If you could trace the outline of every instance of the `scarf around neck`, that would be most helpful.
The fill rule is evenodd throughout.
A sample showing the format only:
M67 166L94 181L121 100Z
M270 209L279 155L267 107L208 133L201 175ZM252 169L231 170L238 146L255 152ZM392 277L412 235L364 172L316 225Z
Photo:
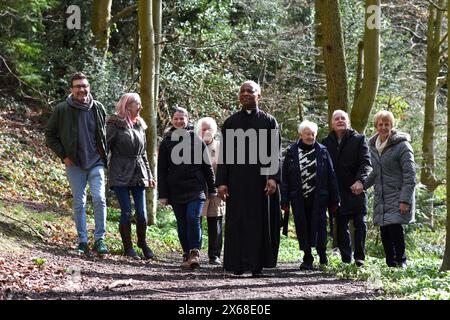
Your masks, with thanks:
M384 142L381 142L380 136L378 136L375 142L375 146L380 156L386 146L390 136L390 134Z
M73 95L71 93L66 99L67 103L71 106L81 110L86 111L90 109L93 105L94 100L90 92L88 95L88 100L87 104L83 104L73 99Z

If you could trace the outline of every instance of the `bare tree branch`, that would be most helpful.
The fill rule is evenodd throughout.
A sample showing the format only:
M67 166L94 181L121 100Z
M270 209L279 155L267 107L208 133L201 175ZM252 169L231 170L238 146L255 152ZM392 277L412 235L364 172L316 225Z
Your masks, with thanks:
M448 36L448 30L445 35L444 35L439 43L439 47L442 45L447 38Z
M137 10L137 5L132 5L124 9L115 15L111 18L108 24L108 27L110 27L115 23L121 19L131 15L135 13Z
M437 5L437 4L430 0L427 0L427 2L434 6L437 10L444 11L446 11L446 8L442 8Z
M44 98L48 101L52 100L51 99L50 97L44 94L40 91L34 88L25 82L11 70L7 63L5 58L4 57L0 55L0 58L8 71L14 78L18 80L21 85L23 84L24 85L29 88L40 96ZM26 97L30 98L34 98L32 97L27 95L22 91Z
M31 230L42 240L44 240L44 238L41 234L28 224L25 222L18 219L12 217L6 214L4 211L0 210L0 214L5 217L9 219L20 223L26 226Z

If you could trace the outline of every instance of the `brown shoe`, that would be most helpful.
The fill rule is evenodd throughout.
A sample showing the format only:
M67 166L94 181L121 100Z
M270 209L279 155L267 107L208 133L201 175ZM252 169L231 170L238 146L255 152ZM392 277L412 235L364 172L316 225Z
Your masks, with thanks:
M200 251L197 249L192 249L189 254L189 256L188 260L191 268L199 268L200 266Z
M189 254L188 253L184 253L183 256L183 261L181 265L181 268L184 269L190 269L191 267L189 258Z

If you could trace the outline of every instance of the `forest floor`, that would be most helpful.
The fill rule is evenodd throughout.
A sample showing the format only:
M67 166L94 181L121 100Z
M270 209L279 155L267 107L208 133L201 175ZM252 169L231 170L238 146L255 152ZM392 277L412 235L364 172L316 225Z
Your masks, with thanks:
M93 253L89 255L79 255L75 249L37 242L35 238L32 244L23 240L21 245L13 249L14 244L9 243L8 247L0 249L0 300L22 299L91 300L140 299L161 300L257 300L262 299L315 300L320 299L347 300L376 299L382 293L371 289L366 282L339 279L318 269L313 271L301 271L298 263L279 263L275 269L264 269L264 277L252 278L250 274L236 276L223 271L222 267L209 265L204 255L200 269L186 271L180 268L180 255L173 253L158 256L153 260L132 260L119 255L108 255L101 257Z

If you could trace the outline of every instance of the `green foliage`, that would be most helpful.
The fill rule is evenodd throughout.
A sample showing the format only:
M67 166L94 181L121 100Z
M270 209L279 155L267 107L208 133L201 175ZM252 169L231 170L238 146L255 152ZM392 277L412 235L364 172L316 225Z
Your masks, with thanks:
M164 33L173 37L164 50L161 68L162 72L161 85L164 89L164 108L159 114L163 130L169 121L169 107L182 103L187 107L194 119L207 115L215 117L220 125L226 116L238 109L238 89L243 80L252 79L262 83L262 108L287 120L282 130L290 136L296 136L297 108L292 107L299 105L298 88L309 82L302 76L312 74L312 64L306 64L313 59L313 52L305 49L311 44L311 34L303 32L305 25L311 23L311 8L302 2L297 3L286 10L286 4L281 1L204 1L200 0L184 1L165 1L163 25L165 29Z
M65 204L62 200L65 195L69 192L69 187L65 176L65 172L62 165L56 166L52 159L52 154L40 154L36 147L39 143L43 144L42 137L34 133L26 132L28 133L17 131L14 133L0 133L0 185L3 191L12 199L17 198L38 201L43 201L52 206L65 208Z
M25 1L3 1L0 5L0 12L2 16L0 23L0 54L15 71L22 81L31 86L36 87L41 87L45 84L44 79L44 73L40 66L45 62L42 55L42 49L44 46L41 40L42 34L44 30L43 21L43 13L57 5L59 1L53 0L43 0L35 1L27 0Z
M358 268L353 264L341 264L339 255L331 256L329 265L325 270L346 279L365 280L368 288L382 290L387 296L383 298L412 299L450 299L450 272L440 272L439 268L442 261L443 245L445 242L443 230L437 231L432 231L426 228L416 228L410 225L406 231L406 243L408 262L408 266L406 269L392 268L386 266L384 259L384 252L380 241L374 240L374 231L376 235L378 230L369 230L366 248L366 264L363 268Z
M38 266L41 266L43 265L48 261L44 258L34 258L33 257L32 262Z
M169 252L182 252L178 238L175 215L166 208L157 211L157 226L149 226L147 230L147 238L149 242L148 244L156 254L163 254ZM105 243L113 254L122 254L123 250L123 247L118 228L120 220L120 209L116 206L108 206L107 211L107 223L106 227L107 235L105 239ZM88 223L92 226L94 223L93 210L88 210ZM133 243L137 243L134 220L134 216L133 215L132 233ZM140 249L134 246L139 254Z

